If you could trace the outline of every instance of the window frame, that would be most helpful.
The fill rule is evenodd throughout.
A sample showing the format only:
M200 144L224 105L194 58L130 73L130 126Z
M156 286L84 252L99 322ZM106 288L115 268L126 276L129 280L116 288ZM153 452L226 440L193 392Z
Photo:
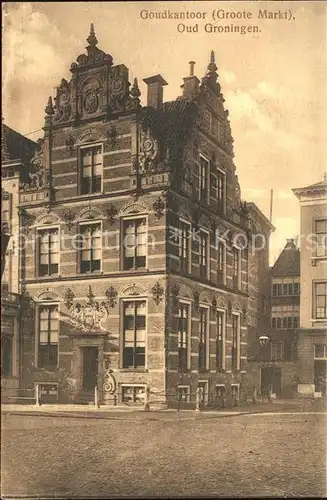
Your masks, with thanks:
M208 205L210 202L210 180L211 166L211 162L204 154L200 153L199 160L199 201ZM205 161L207 165L206 171L206 175L203 177L203 165L202 161ZM207 185L203 187L202 184L203 178L204 180ZM206 193L205 200L202 194L204 190Z
M314 360L327 360L327 347L326 343L322 342L323 343L315 343L313 344L314 350ZM316 356L316 347L317 345L321 346L322 344L324 347L324 355L322 356Z
M218 212L221 214L225 214L226 210L226 172L217 166L217 175L216 173L217 181L217 196ZM222 189L220 189L220 179L222 179ZM219 197L220 190L222 193L222 200L220 200L220 195Z
M199 243L198 241L199 249L199 270L200 278L203 279L209 280L210 274L210 234L208 230L202 227L201 227L199 231ZM203 246L202 243L203 240L202 237L204 234L206 243L205 247L206 249L206 258L205 256L206 262L204 266L202 263L202 256L203 258L202 251Z
M240 365L241 355L240 351L241 345L240 341L241 333L241 316L239 312L235 312L233 311L231 315L232 319L232 334L231 365L232 371L240 371ZM233 318L237 318L236 345L235 345L234 341L234 334L235 336L234 329ZM235 357L234 350L236 347L236 355Z
M325 322L327 319L327 281L322 281L318 280L312 282L313 294L313 317L314 321L320 321ZM318 310L317 301L317 297L325 297L324 303L324 307L319 307L320 309L324 309L324 316L321 317L317 316L317 308ZM323 295L317 295L316 290L316 289L318 285L324 285L325 287L325 294Z
M233 281L232 286L234 290L241 291L242 281L242 249L238 246L234 244L233 243L232 250L232 283ZM238 264L237 265L238 272L236 276L234 273L235 269L234 262L235 264L235 257L234 253L236 249L238 257L237 260ZM237 281L237 285L235 288L235 281Z
M319 244L319 236L317 235L325 235L324 243L325 242L326 244L327 240L327 219L323 218L315 218L313 222L313 231L316 237L316 241L317 243L315 247L312 251L312 255L314 259L326 259L327 257L327 245ZM318 232L317 229L317 224L322 222L325 224L325 232ZM324 247L325 251L323 255L318 255L318 248L321 248L319 247Z
M184 373L189 371L191 367L191 346L192 324L192 302L180 298L178 306L178 330L177 334L178 346L178 367L177 369L179 373ZM180 324L181 318L180 314L180 310L181 306L186 306L188 313L187 320L186 325L187 323L186 342L186 364L185 368L181 366L181 355L180 351L181 347L181 343L180 333L181 335Z
M78 176L79 196L91 196L96 195L103 194L104 190L103 191L104 181L103 177L104 171L104 146L102 142L97 143L90 143L84 144L79 146L78 153L79 169ZM100 191L92 191L87 193L83 193L83 172L82 155L82 151L88 149L94 149L97 147L101 147L102 164L101 169L101 182ZM92 162L91 168L93 173L93 168L94 166ZM89 178L93 179L93 175Z
M60 264L61 244L61 240L60 225L48 225L46 226L41 226L36 228L36 250L35 255L36 259L35 266L35 276L38 277L43 278L60 276ZM58 230L58 267L56 273L40 274L40 265L41 255L40 249L41 241L41 234L39 233L46 232L50 232L53 230ZM50 249L50 245L49 244L48 251L48 258L51 254ZM48 268L50 265L48 263Z
M59 353L60 331L60 303L55 301L49 301L45 302L38 302L36 306L36 313L35 317L36 325L36 336L37 340L35 343L35 366L40 369L48 371L55 371L59 364ZM41 323L41 308L56 308L58 312L58 320L57 341L56 345L57 349L57 361L55 365L44 366L40 366L40 345ZM51 328L49 331L49 318L48 320L48 341L51 334ZM46 344L51 346L51 341Z
M200 303L199 308L199 323L198 321L199 327L198 326L199 343L198 360L199 362L198 366L199 368L199 372L205 372L209 370L210 356L210 306L204 303ZM202 331L201 328L201 315L202 311L205 311L205 323L204 342L201 342ZM202 343L204 346L204 366L201 365L200 346Z
M121 398L121 402L124 404L130 404L134 406L144 405L145 401L146 393L147 389L147 385L142 383L139 384L135 383L129 383L125 382L127 383L121 383L120 386ZM133 400L132 402L128 402L123 400L123 389L125 388L131 388L133 389ZM135 401L135 394L134 390L138 388L143 388L144 390L144 402L139 402L139 403Z
M215 355L216 363L216 371L225 371L226 369L226 353L227 321L227 310L222 308L217 308L216 311L216 357ZM218 348L218 314L222 312L222 328L221 351L221 361L218 367L218 351L220 351Z
M135 297L133 296L121 298L120 305L120 312L121 310L120 319L121 317L120 324L121 331L120 338L120 367L122 370L135 371L147 371L147 351L148 329L148 302L147 297L139 296ZM145 322L144 357L144 366L135 367L135 356L138 354L135 352L136 340L136 336L135 307L136 302L145 302ZM129 302L134 302L134 340L133 367L125 366L125 325L125 316L124 312L125 308L125 304ZM131 383L126 385L132 385ZM141 383L136 385L142 385Z
M226 284L226 268L227 252L226 243L223 239L219 238L217 240L217 284L225 286ZM222 271L219 270L219 255L221 255L219 250L222 246L223 247L222 256ZM220 281L218 277L220 272L222 272L222 280Z
M192 254L192 223L181 217L179 219L179 251L180 267L180 271L187 274L191 274ZM184 232L182 227L181 229L181 225L188 226L189 235L186 239L187 243L186 248L187 257L186 264L188 265L184 266L181 262L185 260L182 257L183 250Z
M103 269L102 270L103 264L103 225L102 220L94 220L90 221L84 220L86 221L80 221L78 225L78 234L80 238L82 236L81 229L83 227L100 226L100 241L101 245L100 252L100 264L99 269L86 271L82 271L82 262L87 262L87 261L82 261L82 252L86 250L83 248L78 248L77 252L78 254L78 274L87 275L101 274ZM92 259L88 261L91 263L98 259ZM92 247L90 248L91 256L93 251Z
M120 238L120 246L121 250L120 265L122 271L127 271L132 272L138 270L148 270L148 246L149 240L148 242L149 237L148 226L148 214L136 214L138 215L133 215L121 217L120 230L121 237ZM145 219L146 237L145 262L145 267L141 267L125 268L125 247L124 242L126 234L125 233L125 221L131 221L135 222L136 220ZM135 265L135 260L137 245L134 245L134 254L133 258ZM135 223L133 228L136 229ZM135 230L134 231L134 238L135 236Z

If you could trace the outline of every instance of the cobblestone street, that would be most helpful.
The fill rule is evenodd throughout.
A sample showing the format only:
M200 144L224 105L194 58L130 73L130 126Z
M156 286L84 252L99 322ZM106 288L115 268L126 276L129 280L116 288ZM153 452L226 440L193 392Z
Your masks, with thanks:
M177 418L152 418L151 414L141 419L131 414L125 419L122 415L104 419L24 415L3 415L2 484L2 497L25 495L56 497L108 497L118 495L131 496L239 496L326 496L326 416L319 414L265 414L229 416L225 418L217 417L191 418L186 414Z

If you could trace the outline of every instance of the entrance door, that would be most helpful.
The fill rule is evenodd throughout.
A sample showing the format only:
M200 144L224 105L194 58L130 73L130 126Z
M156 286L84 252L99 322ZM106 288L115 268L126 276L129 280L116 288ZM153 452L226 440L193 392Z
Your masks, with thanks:
M281 396L281 369L277 367L265 367L261 369L261 390L267 391L271 388L272 393L277 396Z
M84 391L89 392L93 391L97 384L98 374L98 347L84 347L83 350L83 387Z
M325 360L315 360L314 363L314 376L315 390L316 392L320 392L324 395L326 395L327 377L327 361Z

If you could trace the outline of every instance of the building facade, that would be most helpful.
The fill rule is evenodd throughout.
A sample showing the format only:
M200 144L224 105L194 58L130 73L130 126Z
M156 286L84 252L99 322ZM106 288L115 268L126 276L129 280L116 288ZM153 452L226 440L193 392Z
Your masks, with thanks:
M103 402L109 404L142 402L147 389L160 401L194 403L197 389L203 404L233 404L248 395L247 368L249 253L251 238L249 210L242 200L233 157L233 142L228 116L220 86L213 52L205 75L201 81L194 75L194 62L190 63L190 75L184 78L181 96L170 102L163 102L163 88L167 83L160 74L144 79L147 86L147 106L141 106L137 79L130 85L127 68L122 64L113 65L113 57L99 49L92 24L86 54L81 54L71 66L72 80L61 79L53 105L51 97L45 109L44 135L30 164L29 178L21 187L19 198L21 234L25 241L20 278L25 297L29 298L30 314L23 318L24 341L23 378L26 389L40 383L42 395L65 401L78 401L91 396L95 386L99 389ZM258 307L252 305L252 316L258 314ZM258 209L252 208L254 220L258 217Z
M19 236L20 232L18 208L19 198L19 186L27 177L28 164L34 152L36 144L2 123L1 179L2 183L1 198L1 228L2 240L6 241L6 246L3 250L2 261L1 306L1 387L8 397L15 396L20 385L21 369L21 345L20 316L24 308L24 302L20 300L19 278L20 256Z
M266 387L271 386L272 393L279 397L292 397L296 395L297 389L297 342L300 314L300 252L293 239L289 239L271 270L270 277L271 286L270 293L271 298L270 323L268 330L269 341L264 354L267 362L261 372L261 386Z
M301 213L301 239L300 244L301 258L300 262L301 274L300 323L298 346L298 393L312 395L316 392L326 394L326 375L327 355L326 351L327 303L327 246L326 242L327 236L327 176L325 175L323 180L312 185L292 190L299 200Z

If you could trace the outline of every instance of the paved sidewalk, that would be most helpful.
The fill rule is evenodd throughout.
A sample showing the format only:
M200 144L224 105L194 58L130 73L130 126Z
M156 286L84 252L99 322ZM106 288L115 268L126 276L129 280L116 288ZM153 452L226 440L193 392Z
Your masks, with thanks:
M145 411L139 407L117 406L100 406L99 408L94 405L54 404L46 404L39 406L33 405L11 404L3 404L1 408L2 414L11 414L47 416L51 415L59 417L70 417L112 419L130 418L135 419L159 419L166 418L170 419L179 418L190 418L223 417L241 415L261 414L300 413L327 413L326 400L292 399L290 400L275 400L271 403L267 402L254 404L252 403L235 408L220 410L206 410L202 411L188 410L173 410L154 407L149 411Z

